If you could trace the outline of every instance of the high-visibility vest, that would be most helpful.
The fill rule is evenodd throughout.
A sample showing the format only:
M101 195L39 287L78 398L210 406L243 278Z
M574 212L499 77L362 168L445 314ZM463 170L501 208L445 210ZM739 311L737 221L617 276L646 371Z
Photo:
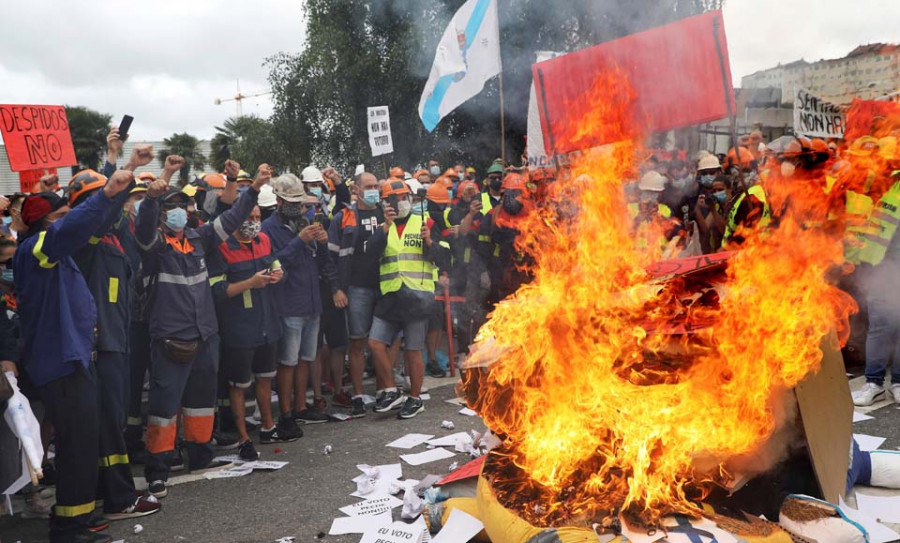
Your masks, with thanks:
M396 223L392 224L387 235L387 244L380 261L380 290L383 295L400 290L401 286L417 291L434 292L435 284L435 268L432 262L426 256L427 249L421 236L422 220L421 215L410 215L401 237L398 233Z
M860 261L874 265L878 265L883 261L887 250L900 224L900 182L893 185L881 198L869 216L867 227L871 229L864 234L864 242L859 255Z
M867 195L847 190L845 197L845 217L844 253L845 259L855 264L859 264L862 248L868 234L877 234L877 229L869 222L869 218L874 208L874 203L871 197Z
M490 193L487 189L486 191L481 193L481 200L482 206L481 213L485 215L493 208L493 205L491 199Z
M761 201L763 205L763 211L762 216L756 227L765 228L771 223L771 209L767 201L766 193L760 185L757 184L750 187L747 192ZM724 235L724 239L728 239L734 234L737 229L736 218L739 207L747 193L742 193L735 201L730 211Z
M632 221L637 217L640 212L640 206L638 202L633 202L628 204L629 217ZM672 214L671 208L664 204L658 204L658 209L657 211L658 215L666 219L671 218Z

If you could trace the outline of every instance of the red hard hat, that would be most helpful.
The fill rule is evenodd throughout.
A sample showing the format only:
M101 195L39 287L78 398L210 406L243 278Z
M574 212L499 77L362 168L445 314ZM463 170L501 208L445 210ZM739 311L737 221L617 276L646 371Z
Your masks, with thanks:
M520 173L508 173L504 179L501 186L501 190L519 190L526 191L527 188L525 179Z

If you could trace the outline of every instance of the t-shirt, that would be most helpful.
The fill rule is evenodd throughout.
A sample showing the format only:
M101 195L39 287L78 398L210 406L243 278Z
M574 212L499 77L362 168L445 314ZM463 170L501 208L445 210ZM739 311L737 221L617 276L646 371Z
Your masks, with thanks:
M381 208L376 208L371 210L357 209L358 233L351 261L349 277L349 284L352 286L377 289L379 285L379 255L365 254L363 247L383 220L383 212Z

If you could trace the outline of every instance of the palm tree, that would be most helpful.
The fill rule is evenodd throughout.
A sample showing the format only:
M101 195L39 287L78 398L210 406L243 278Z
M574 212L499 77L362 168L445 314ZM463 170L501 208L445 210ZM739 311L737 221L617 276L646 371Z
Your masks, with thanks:
M85 107L76 107L66 106L66 114L69 124L78 165L72 167L72 175L81 169L92 169L99 170L102 153L106 146L106 138L112 118L110 114L103 114Z
M182 187L190 181L190 175L191 167L201 171L206 164L206 158L199 149L199 139L186 133L178 134L177 133L163 140L165 148L159 151L159 161L161 166L164 166L166 158L171 154L180 155L185 159L185 164L179 173L179 183Z

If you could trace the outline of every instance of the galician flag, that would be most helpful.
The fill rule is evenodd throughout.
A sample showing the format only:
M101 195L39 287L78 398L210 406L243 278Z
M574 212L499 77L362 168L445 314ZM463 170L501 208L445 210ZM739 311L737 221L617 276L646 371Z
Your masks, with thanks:
M460 105L480 92L488 80L499 74L501 69L497 0L468 0L457 11L443 35L437 48L434 63L419 104L419 113L424 125L429 132L433 131L440 120Z

